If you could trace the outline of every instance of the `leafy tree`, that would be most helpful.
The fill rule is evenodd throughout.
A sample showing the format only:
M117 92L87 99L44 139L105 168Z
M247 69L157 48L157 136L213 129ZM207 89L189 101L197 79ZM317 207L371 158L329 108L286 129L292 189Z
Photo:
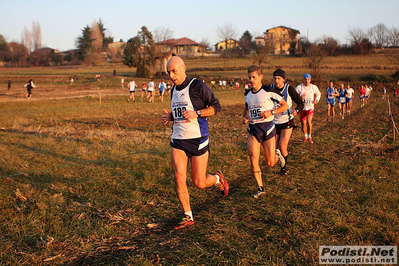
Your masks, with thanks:
M9 49L6 41L3 35L0 35L0 60L3 60L6 55L9 51Z
M140 39L137 35L136 37L129 39L126 44L122 58L123 64L124 64L131 68L132 67L137 67L139 64L141 45Z
M251 33L247 30L243 33L243 34L239 40L239 44L241 48L242 52L242 55L245 56L245 54L249 54L251 50L252 49L254 48L253 37Z
M12 67L13 66L22 67L26 66L26 56L28 53L28 48L24 45L19 43L13 42L11 42L7 45L9 45L9 53L7 53L4 59L6 62L10 62Z
M79 58L80 60L84 60L87 56L91 55L92 51L92 42L93 40L91 36L92 36L92 30L88 25L83 29L82 30L82 34L77 40L77 45Z
M139 77L150 77L150 72L149 67L154 63L155 51L155 44L151 33L144 25L134 38L129 39L125 47L123 56L122 57L123 64L124 64L130 67L137 67L136 76Z

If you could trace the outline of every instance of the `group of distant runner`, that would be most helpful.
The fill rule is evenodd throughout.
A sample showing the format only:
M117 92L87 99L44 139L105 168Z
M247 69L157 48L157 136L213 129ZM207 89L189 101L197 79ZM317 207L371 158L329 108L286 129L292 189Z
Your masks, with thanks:
M141 93L141 99L143 100L144 98L150 102L150 103L154 103L155 98L156 84L153 78L148 84L144 81L142 82ZM169 95L171 88L171 84L168 80L167 84L163 79L158 83L159 98L160 102L163 102L165 93ZM135 101L135 93L137 85L134 79L130 79L132 80L127 84L127 88L129 89L130 95L128 99L129 101L131 98L134 103ZM124 79L122 77L121 82L121 88L123 88Z
M327 115L326 121L329 121L331 115L331 120L333 123L335 116L335 112L334 107L338 101L339 107L339 114L342 119L344 119L346 114L351 115L352 106L354 95L354 90L348 83L346 89L344 83L340 83L340 87L338 89L334 87L334 82L330 81L326 91ZM361 85L359 91L360 107L362 107L366 104L368 104L373 90L372 86L365 84L367 85ZM382 91L384 99L386 92L385 86Z

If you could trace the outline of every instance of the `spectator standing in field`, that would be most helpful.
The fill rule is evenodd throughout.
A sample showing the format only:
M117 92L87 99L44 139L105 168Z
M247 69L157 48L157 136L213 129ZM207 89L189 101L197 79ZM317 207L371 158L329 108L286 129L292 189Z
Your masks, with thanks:
M199 80L186 76L186 68L183 60L179 56L174 56L167 62L167 69L169 77L174 84L171 93L171 106L172 112L170 113L163 109L162 122L166 125L169 121L173 121L172 130L171 150L172 164L175 178L177 195L184 212L184 216L181 222L175 226L175 229L181 229L194 224L194 219L190 203L190 198L187 183L187 176L188 164L191 160L191 173L193 184L198 188L203 189L214 185L219 189L223 196L227 195L229 191L229 187L227 182L220 171L216 171L213 175L207 173L207 167L209 155L209 134L207 118L214 115L221 110L221 106L218 100L212 91L206 84Z
M341 82L340 87L338 90L338 97L340 113L342 119L344 119L345 110L346 104L346 99L345 95L346 91L343 82L342 84Z
M276 69L273 74L274 82L271 86L283 95L284 99L288 105L288 110L281 113L276 114L274 117L274 122L276 126L276 139L277 147L281 152L284 157L285 162L285 166L281 167L280 175L287 175L288 173L286 166L288 161L288 146L292 132L295 126L293 118L300 113L303 109L303 101L294 88L285 81L285 71L281 69ZM295 103L297 107L293 108L293 103ZM279 107L278 103L276 106Z
M385 100L386 93L386 89L387 88L383 87L382 92L382 99Z
M72 76L70 80L70 85L73 85L74 83L74 78Z
M222 82L222 88L225 89L226 89L227 83L226 79L225 81L224 79Z
M31 97L33 87L34 88L36 88L35 84L33 83L33 79L30 79L27 84L26 84L23 86L27 88L27 98L30 99Z
M158 86L159 90L160 97L159 95L159 97L161 102L163 102L164 94L166 88L166 84L163 79L162 79Z
M129 99L132 99L134 103L135 101L135 92L136 84L133 78L128 84L127 86L129 90L130 94Z
M145 94L146 96L147 90L147 85L144 80L142 83L142 86L141 96L142 100Z
M148 91L147 98L151 98L149 100L150 104L152 102L153 104L154 100L155 87L155 83L153 79L148 83L147 93Z
M223 83L220 79L219 81L219 89L222 89L223 87Z
M11 79L12 78L8 77L6 82L7 84L7 91L10 91L11 89Z
M123 88L124 88L124 78L121 78L121 82L120 87Z
M248 69L248 73L249 79L252 85L252 89L245 92L245 105L242 122L246 125L249 121L247 144L253 175L258 187L256 193L251 197L258 198L266 193L264 189L261 171L259 164L260 152L262 146L264 152L265 160L268 166L273 167L279 160L281 168L285 166L285 162L280 150L276 149L276 130L273 120L275 115L283 112L288 109L288 105L281 94L276 90L262 84L263 75L262 70L259 66L252 65ZM276 102L278 105L277 109L275 106Z
M329 86L326 89L326 95L327 113L327 117L326 121L328 122L331 113L332 118L332 122L334 122L335 112L334 108L336 103L336 97L339 95L335 87L334 88L334 83L331 79L329 82Z
M349 115L351 114L351 110L353 101L352 100L354 95L354 91L353 88L351 88L350 84L348 84L345 92L346 103L346 107L348 115Z
M319 88L315 85L311 83L311 75L307 73L303 77L304 82L296 87L296 91L302 99L304 106L303 110L300 113L300 118L302 127L302 131L304 135L303 142L308 142L313 145L312 132L313 127L312 122L315 108L314 105L320 101L321 95Z
M239 87L240 85L238 81L236 81L235 86L236 86L236 90L239 90Z
M113 73L114 78L116 75L116 70L114 68Z

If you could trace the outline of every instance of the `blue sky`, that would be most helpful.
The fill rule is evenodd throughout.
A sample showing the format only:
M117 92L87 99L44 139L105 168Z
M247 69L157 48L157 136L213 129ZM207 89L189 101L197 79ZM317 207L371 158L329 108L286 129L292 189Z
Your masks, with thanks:
M43 46L64 50L76 48L75 42L84 27L101 18L105 26L115 41L122 39L126 41L130 38L134 37L143 25L152 31L160 27L169 28L173 33L174 38L187 37L199 42L206 38L212 45L219 41L216 31L217 26L222 26L230 22L237 30L239 38L246 29L255 35L259 35L267 29L277 26L282 25L300 30L302 36L307 36L312 41L325 35L333 37L342 43L346 43L345 36L349 27L359 27L365 30L379 23L383 23L388 27L399 27L399 0L338 0L330 1L318 0L287 1L251 0L247 1L229 0L200 0L196 1L186 0L147 0L137 1L111 0L107 1L99 0L0 0L1 11L0 22L0 33L9 41L21 42L21 35L25 27L31 31L33 21L38 21L41 27Z

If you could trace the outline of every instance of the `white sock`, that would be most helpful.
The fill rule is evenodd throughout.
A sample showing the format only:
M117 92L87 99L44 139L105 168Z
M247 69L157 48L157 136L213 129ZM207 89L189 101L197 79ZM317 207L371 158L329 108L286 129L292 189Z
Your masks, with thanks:
M188 211L190 212L185 212L184 214L189 216L190 217L192 221L194 221L192 211Z
M220 181L220 176L218 175L213 175L216 177L216 180L215 184L219 183Z
M308 134L304 134L304 137L307 138L308 138Z
M308 138L311 138L311 134L308 134Z

